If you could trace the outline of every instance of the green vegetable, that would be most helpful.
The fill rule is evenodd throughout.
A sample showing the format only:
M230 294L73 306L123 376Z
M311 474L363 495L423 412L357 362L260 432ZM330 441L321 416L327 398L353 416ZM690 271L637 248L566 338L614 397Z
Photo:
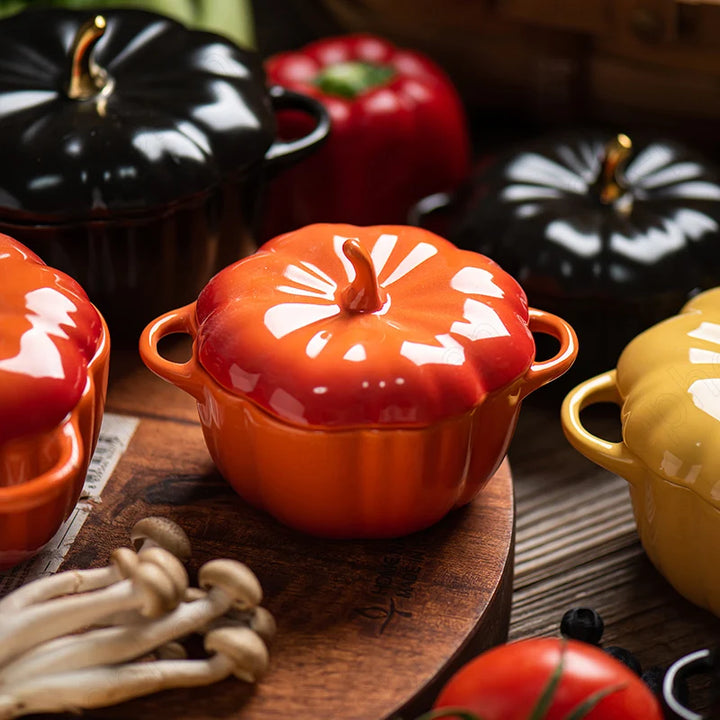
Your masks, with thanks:
M221 34L239 45L249 48L254 48L254 27L250 0L111 0L107 2L100 0L37 0L33 2L26 0L0 0L0 18L20 11L29 6L35 7L50 6L73 9L96 8L106 5L117 7L132 7L152 11L175 19L189 27Z

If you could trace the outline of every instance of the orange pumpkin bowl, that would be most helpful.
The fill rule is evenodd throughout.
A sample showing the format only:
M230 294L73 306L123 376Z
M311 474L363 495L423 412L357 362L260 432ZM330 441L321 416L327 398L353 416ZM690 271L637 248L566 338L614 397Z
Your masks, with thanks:
M74 280L47 266L29 250L7 236L0 235L0 274L4 281L0 289L0 411L0 525L0 569L11 567L36 554L56 533L79 499L90 459L97 442L103 415L108 375L110 344L108 330L104 320Z
M509 446L523 396L567 371L578 353L574 330L558 317L528 307L521 287L488 258L459 249L428 231L401 226L312 225L268 242L256 253L223 270L205 287L197 302L162 315L143 330L139 352L149 369L195 397L208 450L222 475L246 501L271 513L281 522L314 535L339 538L396 537L427 527L450 511L471 501L495 472ZM158 354L158 341L172 333L188 333L193 339L193 356L185 363L173 363ZM551 334L561 342L559 352L549 360L535 363L532 331Z

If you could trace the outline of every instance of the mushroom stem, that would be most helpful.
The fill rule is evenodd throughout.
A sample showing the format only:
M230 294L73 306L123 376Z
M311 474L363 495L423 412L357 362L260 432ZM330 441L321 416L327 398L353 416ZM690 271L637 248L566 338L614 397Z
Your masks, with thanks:
M385 301L384 291L380 288L372 259L368 251L354 238L348 238L343 245L343 252L351 263L355 271L355 277L347 287L342 291L341 304L344 309L356 313L370 313L381 309Z
M105 18L101 15L97 15L81 25L76 34L70 50L71 56L70 76L66 95L73 100L87 100L96 96L107 86L108 80L107 73L93 60L93 51L96 44L105 33L106 25Z
M126 549L120 547L113 555L111 564L104 568L81 570L70 570L54 575L39 578L19 588L0 600L0 618L24 607L64 595L73 594L95 590L108 586L127 576L127 572L123 572L120 568L129 562ZM162 517L146 517L136 522L131 531L131 542L138 553L158 546L171 553L184 562L190 558L191 552L190 542L185 532L172 520Z
M603 204L613 204L625 191L621 176L624 166L632 151L632 142L626 134L619 134L607 143L601 161L601 167L598 179L600 199Z
M90 592L52 599L44 603L32 605L0 619L0 667L27 650L49 640L75 631L93 624L105 616L118 612L136 609L148 617L155 617L176 607L183 597L187 584L187 575L183 567L175 557L156 548L151 558L140 558L137 566L130 571L130 579L120 581L111 586Z
M270 644L276 634L277 628L275 620L271 613L265 607L259 606L251 610L240 611L236 609L230 609L227 613L211 622L206 629L208 630L223 626L241 626L248 627L259 635L266 644Z
M0 686L0 720L5 720L33 713L72 711L106 706L169 688L200 686L219 681L232 674L251 683L266 669L268 662L267 650L261 639L248 628L222 628L207 634L205 641L206 652L214 653L210 658L199 660L164 660L135 663L123 666L101 666L79 671L66 672L38 677L10 686Z
M0 670L0 687L4 684L13 685L26 678L56 672L59 667L64 671L75 671L95 665L120 663L140 657L175 639L203 630L211 623L236 606L250 608L257 595L259 584L250 570L240 562L228 560L223 562L224 582L210 587L209 591L197 600L181 604L168 614L152 621L143 621L122 626L98 629L67 637L60 637L36 646ZM272 622L262 615L263 622L259 626L262 631ZM200 579L206 579L203 566L200 571Z
M71 570L54 575L39 578L15 590L0 601L0 617L4 617L24 607L64 595L72 594L100 589L116 582L123 578L115 564L106 567L86 570Z

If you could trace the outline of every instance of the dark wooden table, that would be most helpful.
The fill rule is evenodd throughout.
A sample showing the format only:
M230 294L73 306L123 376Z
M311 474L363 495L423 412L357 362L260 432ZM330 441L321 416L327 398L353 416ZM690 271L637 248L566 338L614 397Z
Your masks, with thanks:
M567 444L559 424L559 395L545 388L526 400L509 454L515 489L516 553L509 634L511 639L558 634L561 615L572 606L593 607L603 615L606 625L604 644L621 646L633 652L643 666L666 665L690 651L720 645L720 620L684 600L669 586L648 561L637 539L626 482L588 462ZM214 471L203 444L193 401L179 390L158 380L134 361L131 366L115 361L108 407L112 412L143 416L128 453L133 459L122 460L104 493L102 510L91 515L66 560L66 566L89 566L104 563L111 548L127 542L127 529L144 510L158 508L176 518L202 538L199 561L223 555L230 535L250 553L257 549L264 520L259 512L242 513L243 525L234 525L227 505L241 503ZM468 651L475 652L500 639L508 620L503 615L503 594L510 568L502 565L503 543L486 551L495 559L497 588L480 586L477 570L488 557L462 558L445 580L459 590L455 601L446 602L447 621L435 614L436 636L405 635L411 652L401 659L406 668L416 662L419 672L430 672L423 662L423 644L456 644L458 633L467 632L467 619L477 607L491 613L492 619ZM250 690L237 691L237 681L227 680L210 694L216 700L198 705L193 691L164 692L161 704L146 699L89 714L94 718L151 717L184 718L244 718ZM293 617L292 599L319 590L333 603L341 591L330 582L315 586L302 562L288 556L285 570L278 564L264 578L267 596L276 600L273 611ZM473 522L497 521L505 534L512 528L512 503L503 505L503 481L493 486L487 498L492 514L482 521L477 508L433 532L451 551L456 534L471 536ZM291 677L283 706L258 704L264 712L249 717L288 717L316 717L317 713L303 714L303 700L293 695ZM421 561L417 550L397 541L388 555L413 585ZM586 424L610 439L618 432L618 419L600 406ZM395 708L402 708L410 684L394 686L389 673L383 686L360 686L365 696L398 694ZM389 616L377 608L387 599L378 595L368 604L366 639L377 636L377 629ZM353 551L365 564L383 560L362 546ZM360 710L341 716L360 720L380 720L383 716ZM698 709L709 707L707 682L693 689L700 694ZM337 553L318 542L314 551L322 561ZM433 588L419 583L421 603L431 602ZM295 542L293 532L276 532L277 545ZM315 673L321 685L324 669L308 666L297 671ZM429 534L418 551L427 553L435 535ZM308 620L315 630L325 621L321 617ZM283 576L296 578L289 589L283 586ZM350 672L356 660L348 655L346 665ZM370 640L357 651L372 652ZM341 717L337 708L331 708L328 717ZM414 713L422 709L417 704L404 707ZM442 563L453 558L441 551ZM433 692L420 698L427 705ZM402 631L394 640L402 642Z
M605 621L604 645L618 645L633 652L643 667L666 666L692 650L720 646L720 619L686 601L665 581L648 560L637 538L626 481L592 464L568 445L559 424L559 402L545 396L549 389L540 391L525 404L509 453L514 478L517 518L517 537L513 603L510 630L511 639L550 634L557 635L563 611L576 605L597 609ZM619 414L600 405L585 423L595 432L611 440L619 439ZM711 703L707 677L691 684L698 710L708 711ZM712 717L720 717L715 706Z
M601 613L605 622L604 645L618 645L633 652L643 667L665 666L692 650L720 646L720 619L684 600L651 565L638 541L626 482L588 461L571 447L565 439L559 421L559 405L568 383L558 391L545 387L526 400L509 453L514 482L516 509L516 537L514 579L509 639L558 634L561 615L572 606L592 607ZM137 395L155 393L158 412L176 416L191 424L197 422L193 405L177 388L159 383L148 371L114 377L110 407L116 411L132 413ZM587 410L586 426L612 441L620 436L618 411L601 405ZM699 710L708 708L707 682L694 685Z
M169 691L108 708L89 711L87 717L101 719L173 717L185 720L270 720L327 718L350 720L412 719L427 709L449 675L475 655L507 639L512 589L514 521L512 478L506 461L476 500L426 530L398 539L337 541L313 538L287 528L245 503L220 476L208 455L193 398L152 375L134 355L115 354L106 411L138 417L141 422L60 569L104 565L114 547L128 544L129 529L141 516L160 515L174 519L188 532L194 551L187 568L194 584L199 565L213 558L228 557L244 561L255 571L264 589L265 605L275 616L279 629L271 647L270 674L254 687L231 678L211 687ZM181 345L173 350L180 355L188 349Z

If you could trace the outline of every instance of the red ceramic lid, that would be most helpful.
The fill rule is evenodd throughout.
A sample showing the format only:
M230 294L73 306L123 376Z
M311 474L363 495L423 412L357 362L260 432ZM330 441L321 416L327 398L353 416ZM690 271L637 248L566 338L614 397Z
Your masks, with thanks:
M476 253L460 250L444 239L419 228L399 226L358 227L349 225L317 224L273 239L252 255L219 272L202 291L195 308L198 325L197 347L201 364L225 389L247 397L278 417L296 424L329 427L380 425L411 426L424 425L465 412L482 402L485 396L523 375L533 362L535 346L528 328L527 302L522 288L493 261Z
M10 439L48 430L58 424L77 404L87 383L87 368L97 349L103 331L100 316L78 283L63 273L47 266L32 252L10 237L0 233L0 444Z

